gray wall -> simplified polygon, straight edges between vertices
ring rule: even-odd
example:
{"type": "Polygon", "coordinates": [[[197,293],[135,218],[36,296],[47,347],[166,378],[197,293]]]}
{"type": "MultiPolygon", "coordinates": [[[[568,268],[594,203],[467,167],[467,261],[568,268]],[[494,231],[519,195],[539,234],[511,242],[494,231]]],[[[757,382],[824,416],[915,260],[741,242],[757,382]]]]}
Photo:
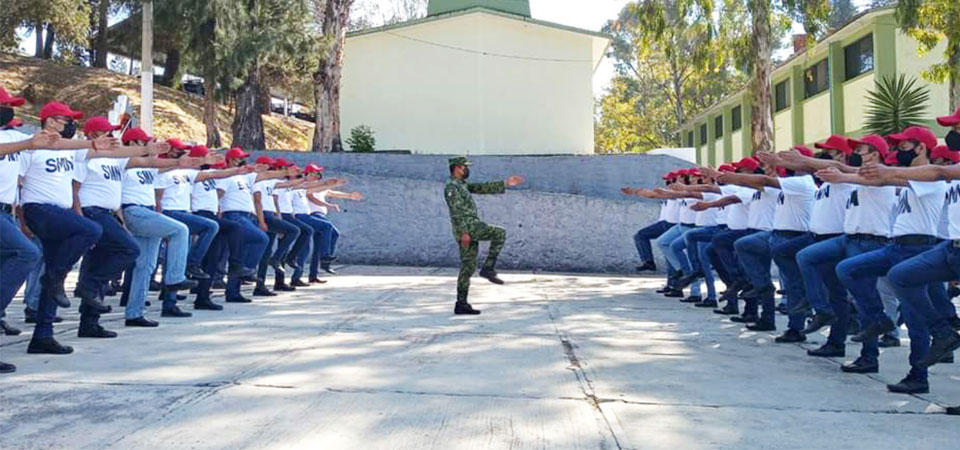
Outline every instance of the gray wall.
{"type": "MultiPolygon", "coordinates": [[[[507,229],[507,243],[497,267],[508,269],[608,273],[630,273],[638,260],[632,238],[637,229],[656,220],[659,209],[658,203],[623,196],[619,191],[622,186],[656,185],[662,172],[688,165],[681,160],[664,156],[629,155],[625,156],[473,157],[471,181],[502,179],[513,173],[526,177],[526,184],[503,195],[475,196],[482,220],[507,229]]],[[[328,176],[342,176],[350,180],[344,190],[362,192],[366,198],[363,202],[339,201],[344,211],[330,215],[341,231],[340,262],[352,264],[424,265],[456,266],[459,262],[443,193],[443,183],[448,176],[447,157],[437,156],[365,154],[318,154],[287,152],[265,152],[295,160],[299,164],[316,162],[326,166],[328,176]]]]}

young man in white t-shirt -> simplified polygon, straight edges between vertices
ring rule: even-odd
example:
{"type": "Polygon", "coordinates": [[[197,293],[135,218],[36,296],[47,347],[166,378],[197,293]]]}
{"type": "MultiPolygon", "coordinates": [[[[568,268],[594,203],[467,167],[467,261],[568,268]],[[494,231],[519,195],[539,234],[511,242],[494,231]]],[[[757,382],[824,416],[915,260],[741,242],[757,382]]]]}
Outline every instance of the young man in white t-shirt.
{"type": "MultiPolygon", "coordinates": [[[[682,238],[683,234],[695,227],[696,212],[689,208],[696,200],[692,198],[687,198],[687,193],[683,190],[685,186],[699,183],[699,169],[692,168],[677,170],[677,182],[665,189],[656,188],[652,190],[643,189],[636,191],[636,195],[647,198],[668,199],[675,198],[679,205],[678,223],[669,229],[657,238],[657,243],[669,264],[675,270],[672,276],[668,276],[667,286],[658,292],[667,297],[684,298],[683,289],[677,288],[676,283],[683,274],[685,265],[688,271],[693,271],[689,267],[689,263],[681,247],[678,252],[673,250],[673,244],[682,238]]],[[[698,283],[691,288],[691,298],[700,297],[700,287],[698,283]]]]}
{"type": "MultiPolygon", "coordinates": [[[[659,217],[657,221],[639,230],[634,236],[634,241],[641,263],[636,268],[637,272],[651,271],[655,272],[657,270],[650,241],[659,237],[676,224],[678,220],[679,210],[678,200],[672,199],[661,200],[659,217]]],[[[678,176],[674,170],[662,176],[667,188],[673,184],[678,176]]],[[[621,190],[625,195],[635,195],[636,189],[626,187],[621,190]]],[[[668,273],[672,272],[672,268],[668,268],[668,273]]]]}
{"type": "Polygon", "coordinates": [[[260,260],[257,275],[257,284],[253,292],[253,296],[276,296],[274,292],[267,288],[265,279],[268,265],[273,268],[275,277],[274,288],[285,285],[283,265],[284,259],[300,233],[299,227],[282,219],[278,212],[276,196],[274,192],[278,189],[283,189],[295,183],[285,178],[296,173],[291,162],[284,158],[273,159],[268,156],[262,156],[257,159],[257,164],[269,164],[274,171],[284,171],[284,179],[267,179],[256,182],[253,187],[253,194],[254,204],[259,216],[263,217],[262,229],[265,224],[268,237],[268,244],[260,260]],[[276,242],[276,250],[272,249],[276,242]]]}
{"type": "Polygon", "coordinates": [[[341,192],[333,189],[346,185],[346,180],[341,179],[327,189],[307,192],[307,199],[311,212],[308,219],[315,230],[309,272],[308,283],[322,283],[319,277],[320,268],[331,275],[336,273],[331,266],[336,257],[337,246],[340,235],[339,230],[327,216],[328,210],[340,211],[340,205],[326,201],[335,198],[359,201],[363,199],[363,195],[358,192],[341,192]]]}

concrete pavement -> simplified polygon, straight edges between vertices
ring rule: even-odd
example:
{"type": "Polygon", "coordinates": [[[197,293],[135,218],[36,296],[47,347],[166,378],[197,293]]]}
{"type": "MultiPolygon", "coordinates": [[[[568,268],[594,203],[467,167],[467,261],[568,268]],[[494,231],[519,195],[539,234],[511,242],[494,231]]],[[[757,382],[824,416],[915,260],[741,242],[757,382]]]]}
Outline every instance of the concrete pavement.
{"type": "MultiPolygon", "coordinates": [[[[907,346],[883,350],[879,375],[845,375],[838,370],[842,359],[813,359],[802,351],[825,341],[820,334],[804,345],[773,344],[773,333],[751,333],[717,315],[653,294],[663,279],[552,274],[507,273],[502,288],[475,277],[472,301],[484,314],[476,318],[451,315],[456,273],[454,269],[347,266],[327,284],[241,305],[227,304],[224,312],[196,311],[190,319],[161,319],[155,303],[148,316],[162,321],[159,329],[126,329],[118,312],[106,316],[108,327],[121,333],[116,340],[77,339],[75,309],[65,311],[58,338],[77,349],[72,356],[26,355],[29,330],[24,327],[19,299],[7,309],[12,324],[26,329],[23,336],[0,340],[0,359],[19,365],[17,374],[0,376],[0,449],[77,448],[380,449],[861,448],[953,448],[960,442],[960,418],[938,414],[944,405],[960,405],[960,366],[939,365],[931,369],[931,394],[915,396],[888,394],[883,383],[899,381],[907,372],[907,346]]],[[[860,348],[851,343],[846,351],[850,360],[860,348]]]]}

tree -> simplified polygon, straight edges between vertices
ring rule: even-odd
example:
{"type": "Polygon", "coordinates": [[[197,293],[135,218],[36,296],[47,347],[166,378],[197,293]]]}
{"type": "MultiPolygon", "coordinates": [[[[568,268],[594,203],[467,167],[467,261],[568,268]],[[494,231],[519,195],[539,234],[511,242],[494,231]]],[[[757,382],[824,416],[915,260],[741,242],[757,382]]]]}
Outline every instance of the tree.
{"type": "Polygon", "coordinates": [[[340,111],[339,106],[343,56],[347,28],[351,7],[354,0],[313,0],[315,6],[314,12],[321,26],[321,32],[328,41],[319,54],[319,61],[314,76],[315,106],[316,104],[315,127],[311,150],[317,152],[339,152],[343,150],[340,132],[340,111]]]}
{"type": "Polygon", "coordinates": [[[35,55],[40,58],[49,59],[53,57],[54,43],[86,46],[90,28],[90,5],[87,0],[47,0],[11,1],[7,0],[0,7],[0,47],[9,50],[16,49],[19,45],[19,39],[16,33],[17,27],[24,27],[35,33],[35,55]]]}
{"type": "Polygon", "coordinates": [[[91,0],[91,9],[96,13],[91,15],[96,17],[96,21],[91,20],[91,24],[96,23],[96,33],[91,40],[92,63],[92,67],[107,68],[108,46],[107,38],[109,25],[108,20],[111,5],[110,0],[91,0]]]}
{"type": "Polygon", "coordinates": [[[901,26],[907,34],[920,41],[920,53],[932,51],[941,40],[946,40],[945,61],[932,66],[922,74],[929,81],[938,83],[949,82],[950,110],[960,107],[960,1],[954,0],[899,0],[897,14],[901,26]]]}

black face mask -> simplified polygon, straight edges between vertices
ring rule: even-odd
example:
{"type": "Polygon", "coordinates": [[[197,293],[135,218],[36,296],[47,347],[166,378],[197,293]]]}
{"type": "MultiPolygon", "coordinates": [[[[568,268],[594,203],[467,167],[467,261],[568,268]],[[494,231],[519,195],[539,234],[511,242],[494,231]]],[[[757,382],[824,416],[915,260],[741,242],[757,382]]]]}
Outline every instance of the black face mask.
{"type": "Polygon", "coordinates": [[[857,153],[853,153],[847,157],[847,162],[849,166],[855,167],[859,167],[863,165],[863,156],[857,153]]]}
{"type": "Polygon", "coordinates": [[[761,168],[756,168],[753,173],[755,174],[759,174],[761,175],[765,174],[765,171],[761,168]]]}
{"type": "Polygon", "coordinates": [[[954,130],[950,130],[945,137],[945,141],[948,148],[952,151],[960,151],[960,133],[954,130]]]}
{"type": "Polygon", "coordinates": [[[468,179],[470,175],[470,168],[465,166],[463,170],[463,178],[464,180],[468,179]]]}
{"type": "Polygon", "coordinates": [[[60,136],[65,139],[71,139],[75,136],[77,129],[76,123],[72,121],[65,124],[63,129],[60,133],[60,136]]]}
{"type": "Polygon", "coordinates": [[[914,159],[918,156],[917,151],[915,149],[908,151],[899,151],[896,156],[897,156],[898,165],[901,167],[909,167],[914,159]]]}
{"type": "Polygon", "coordinates": [[[820,152],[815,155],[816,160],[817,159],[826,160],[832,160],[834,159],[829,153],[825,152],[820,152]]]}
{"type": "Polygon", "coordinates": [[[11,108],[4,107],[0,109],[0,126],[5,126],[9,124],[13,119],[15,115],[14,110],[11,108]]]}
{"type": "Polygon", "coordinates": [[[204,164],[200,166],[200,170],[208,170],[212,167],[211,166],[207,164],[204,164]]]}

